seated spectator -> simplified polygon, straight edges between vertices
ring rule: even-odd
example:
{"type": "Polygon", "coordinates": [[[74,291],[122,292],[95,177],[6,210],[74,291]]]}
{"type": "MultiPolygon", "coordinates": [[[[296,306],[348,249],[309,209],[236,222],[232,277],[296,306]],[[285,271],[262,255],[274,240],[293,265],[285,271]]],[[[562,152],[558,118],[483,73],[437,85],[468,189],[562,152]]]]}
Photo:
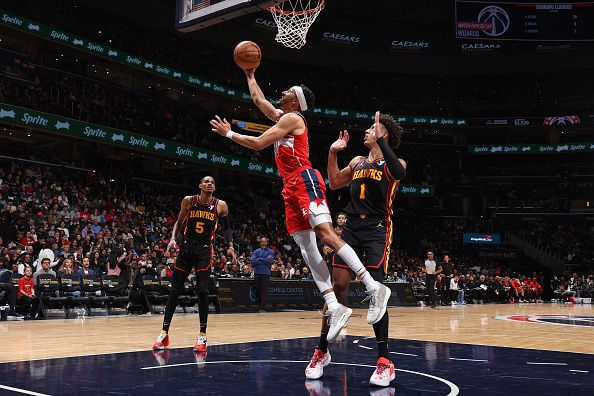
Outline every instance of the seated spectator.
{"type": "Polygon", "coordinates": [[[84,257],[82,261],[82,266],[77,272],[78,274],[81,278],[88,275],[93,276],[95,276],[95,272],[94,270],[90,268],[90,261],[89,257],[84,257]]]}
{"type": "Polygon", "coordinates": [[[171,278],[173,271],[172,267],[174,263],[173,260],[173,259],[168,258],[170,259],[166,259],[166,263],[162,270],[161,269],[160,276],[162,278],[171,278]]]}
{"type": "Polygon", "coordinates": [[[34,282],[32,278],[32,267],[26,267],[24,271],[24,275],[19,279],[17,296],[18,304],[21,306],[26,319],[33,319],[36,315],[40,314],[40,299],[36,296],[34,282]]]}
{"type": "Polygon", "coordinates": [[[18,265],[18,273],[22,275],[24,275],[25,269],[30,267],[33,272],[33,261],[32,254],[28,253],[24,253],[21,257],[21,258],[18,265]]]}
{"type": "Polygon", "coordinates": [[[10,283],[9,281],[5,283],[0,283],[0,291],[6,292],[8,296],[7,301],[9,307],[8,316],[16,316],[16,303],[18,288],[10,283]]]}
{"type": "Polygon", "coordinates": [[[33,274],[33,278],[34,284],[37,284],[37,279],[39,275],[43,274],[47,274],[56,276],[56,272],[51,269],[50,266],[50,259],[48,258],[43,258],[41,261],[41,268],[33,274]]]}
{"type": "Polygon", "coordinates": [[[307,266],[302,268],[301,279],[306,280],[313,280],[313,277],[308,267],[307,266]]]}
{"type": "MultiPolygon", "coordinates": [[[[460,288],[459,281],[459,277],[457,274],[452,278],[450,280],[449,290],[453,293],[452,294],[456,301],[452,301],[452,304],[465,305],[464,297],[465,293],[464,289],[460,288]]],[[[447,279],[449,278],[444,278],[447,279]]]]}

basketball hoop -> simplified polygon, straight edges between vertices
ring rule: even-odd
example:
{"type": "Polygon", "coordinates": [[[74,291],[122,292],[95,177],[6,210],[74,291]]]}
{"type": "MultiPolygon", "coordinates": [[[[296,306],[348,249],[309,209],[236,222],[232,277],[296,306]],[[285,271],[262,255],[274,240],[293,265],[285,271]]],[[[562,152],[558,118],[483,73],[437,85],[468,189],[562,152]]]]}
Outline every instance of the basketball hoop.
{"type": "Polygon", "coordinates": [[[307,32],[324,7],[324,0],[288,0],[269,8],[274,20],[277,24],[278,30],[275,40],[289,48],[299,49],[305,45],[307,32]]]}

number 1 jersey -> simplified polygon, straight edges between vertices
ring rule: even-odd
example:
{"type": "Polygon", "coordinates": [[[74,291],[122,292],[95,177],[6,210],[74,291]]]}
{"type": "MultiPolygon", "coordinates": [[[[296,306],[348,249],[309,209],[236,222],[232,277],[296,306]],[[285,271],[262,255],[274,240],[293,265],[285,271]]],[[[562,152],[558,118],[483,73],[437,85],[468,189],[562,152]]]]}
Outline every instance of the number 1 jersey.
{"type": "Polygon", "coordinates": [[[383,158],[370,162],[367,157],[362,160],[354,167],[353,172],[352,181],[350,187],[350,202],[345,210],[347,214],[358,215],[376,216],[381,218],[388,217],[393,213],[393,204],[399,182],[387,174],[386,165],[383,158]]]}

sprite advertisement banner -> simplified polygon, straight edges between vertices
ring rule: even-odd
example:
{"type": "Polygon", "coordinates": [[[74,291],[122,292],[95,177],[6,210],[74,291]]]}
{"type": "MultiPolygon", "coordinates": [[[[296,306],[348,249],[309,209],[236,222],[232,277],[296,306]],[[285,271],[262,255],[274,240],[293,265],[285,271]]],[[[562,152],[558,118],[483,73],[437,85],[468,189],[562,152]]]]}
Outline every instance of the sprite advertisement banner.
{"type": "Polygon", "coordinates": [[[553,144],[531,144],[491,145],[472,145],[467,148],[470,154],[520,154],[567,153],[590,152],[594,152],[594,142],[588,142],[586,143],[575,143],[553,144]]]}
{"type": "MultiPolygon", "coordinates": [[[[252,101],[249,92],[231,88],[173,68],[159,64],[155,62],[132,54],[90,41],[86,39],[10,13],[1,11],[0,24],[40,36],[48,40],[66,45],[128,65],[195,87],[241,101],[252,101]]],[[[423,116],[413,116],[393,115],[402,125],[464,126],[468,124],[466,119],[423,116]]],[[[316,115],[345,119],[367,120],[372,121],[375,113],[359,111],[316,107],[311,110],[316,115]]]]}
{"type": "MultiPolygon", "coordinates": [[[[264,176],[276,177],[280,176],[275,166],[248,159],[183,144],[176,142],[81,121],[46,113],[10,105],[0,102],[0,122],[47,131],[69,137],[81,138],[142,151],[149,154],[165,155],[180,160],[191,161],[264,176]]],[[[433,196],[434,192],[433,186],[400,184],[398,191],[404,195],[433,196]]]]}

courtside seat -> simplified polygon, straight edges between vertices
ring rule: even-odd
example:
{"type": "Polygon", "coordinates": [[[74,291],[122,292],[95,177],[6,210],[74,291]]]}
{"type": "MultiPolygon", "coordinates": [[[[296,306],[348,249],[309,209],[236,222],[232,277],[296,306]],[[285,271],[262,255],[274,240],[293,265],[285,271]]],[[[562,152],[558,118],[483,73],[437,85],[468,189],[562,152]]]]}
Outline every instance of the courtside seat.
{"type": "Polygon", "coordinates": [[[82,279],[82,290],[85,296],[89,298],[88,309],[89,316],[96,315],[108,315],[107,304],[109,301],[109,297],[102,295],[102,283],[100,278],[93,275],[85,275],[82,279]]]}
{"type": "Polygon", "coordinates": [[[14,272],[16,273],[12,273],[10,281],[10,283],[14,285],[14,286],[18,286],[18,283],[20,279],[22,276],[21,274],[14,272]]]}
{"type": "Polygon", "coordinates": [[[197,304],[198,298],[196,294],[195,287],[195,281],[196,277],[194,275],[190,275],[184,282],[184,288],[181,293],[178,300],[180,306],[184,308],[184,312],[188,308],[192,307],[197,304]]]}
{"type": "Polygon", "coordinates": [[[159,299],[161,291],[161,285],[159,281],[155,276],[149,275],[143,275],[142,279],[143,283],[143,290],[149,310],[153,313],[159,313],[155,308],[156,305],[159,305],[159,299]]]}
{"type": "Polygon", "coordinates": [[[215,309],[216,314],[217,313],[222,313],[222,309],[219,298],[218,293],[218,282],[213,274],[210,278],[209,281],[208,290],[208,294],[209,304],[213,304],[215,309]]]}
{"type": "Polygon", "coordinates": [[[127,295],[127,288],[125,284],[121,284],[118,276],[112,275],[105,275],[102,279],[102,288],[104,295],[108,297],[110,305],[119,306],[124,306],[128,303],[129,299],[127,295]]]}
{"type": "Polygon", "coordinates": [[[170,293],[171,287],[171,280],[170,276],[165,278],[161,278],[160,281],[160,288],[159,295],[154,298],[161,304],[166,304],[167,301],[170,293]]]}
{"type": "MultiPolygon", "coordinates": [[[[73,293],[77,292],[82,293],[82,284],[81,280],[77,274],[71,273],[73,274],[62,274],[60,281],[61,285],[60,288],[62,295],[67,294],[73,293]]],[[[63,296],[67,299],[66,307],[66,311],[69,317],[71,315],[76,316],[72,309],[77,306],[82,306],[86,309],[90,298],[81,295],[79,296],[67,295],[63,296]]]]}
{"type": "Polygon", "coordinates": [[[39,297],[42,304],[42,309],[45,317],[67,317],[65,309],[68,298],[55,296],[59,294],[60,286],[60,281],[52,274],[39,274],[37,278],[36,293],[39,297]]]}

